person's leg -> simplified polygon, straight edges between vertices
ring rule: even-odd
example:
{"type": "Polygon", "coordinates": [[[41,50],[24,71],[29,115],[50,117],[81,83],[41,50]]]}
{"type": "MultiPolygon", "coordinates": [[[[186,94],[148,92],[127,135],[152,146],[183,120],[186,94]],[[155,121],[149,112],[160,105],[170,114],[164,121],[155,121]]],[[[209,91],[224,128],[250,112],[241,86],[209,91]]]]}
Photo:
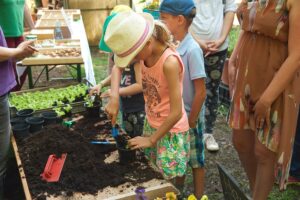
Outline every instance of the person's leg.
{"type": "Polygon", "coordinates": [[[6,167],[8,152],[10,143],[10,123],[9,110],[8,99],[8,95],[5,95],[0,97],[0,200],[2,196],[4,189],[3,190],[4,183],[4,179],[6,171],[6,167]]]}
{"type": "Polygon", "coordinates": [[[233,144],[238,153],[241,163],[246,173],[249,180],[250,186],[250,188],[253,192],[256,179],[256,175],[257,165],[256,159],[254,151],[255,143],[255,134],[253,131],[249,130],[233,130],[233,134],[232,138],[233,144]]]}
{"type": "Polygon", "coordinates": [[[202,195],[203,197],[204,191],[204,184],[205,172],[204,168],[194,168],[192,169],[193,173],[193,177],[194,191],[194,195],[195,195],[197,199],[201,199],[202,195]]]}
{"type": "Polygon", "coordinates": [[[201,198],[204,193],[204,182],[205,172],[204,168],[205,162],[204,145],[203,138],[203,131],[202,126],[203,128],[204,120],[203,122],[200,115],[196,128],[191,128],[189,134],[190,132],[190,157],[189,164],[192,168],[193,175],[194,195],[195,195],[197,199],[202,199],[201,198]]]}
{"type": "MultiPolygon", "coordinates": [[[[226,59],[227,52],[225,50],[224,52],[220,52],[214,55],[209,56],[205,57],[205,69],[207,77],[206,82],[207,98],[206,96],[205,105],[206,110],[205,113],[205,134],[212,134],[216,119],[217,115],[219,96],[219,86],[221,79],[223,67],[226,59]]],[[[217,143],[214,139],[212,135],[205,135],[206,144],[207,149],[212,151],[216,151],[220,149],[217,143]],[[209,137],[206,136],[211,136],[209,137]]]]}
{"type": "Polygon", "coordinates": [[[257,162],[257,167],[256,180],[254,189],[253,194],[253,199],[258,200],[266,200],[274,184],[275,178],[274,174],[276,158],[276,153],[273,152],[266,148],[265,144],[264,146],[256,137],[255,144],[255,155],[257,162]]]}
{"type": "Polygon", "coordinates": [[[290,174],[291,178],[295,178],[293,180],[293,182],[299,182],[300,184],[300,112],[299,112],[297,124],[296,134],[294,143],[293,152],[291,163],[290,174]]]}

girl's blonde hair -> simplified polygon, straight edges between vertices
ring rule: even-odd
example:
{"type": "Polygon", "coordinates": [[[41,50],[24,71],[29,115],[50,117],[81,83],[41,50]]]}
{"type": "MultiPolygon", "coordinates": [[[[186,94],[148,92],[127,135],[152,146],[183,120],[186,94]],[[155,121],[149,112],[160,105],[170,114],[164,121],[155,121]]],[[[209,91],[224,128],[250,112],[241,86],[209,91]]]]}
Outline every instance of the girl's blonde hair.
{"type": "Polygon", "coordinates": [[[170,31],[169,30],[164,23],[163,23],[159,20],[155,20],[155,26],[152,34],[157,40],[163,44],[167,45],[168,47],[173,48],[175,49],[176,47],[175,43],[173,42],[173,38],[170,31]]]}

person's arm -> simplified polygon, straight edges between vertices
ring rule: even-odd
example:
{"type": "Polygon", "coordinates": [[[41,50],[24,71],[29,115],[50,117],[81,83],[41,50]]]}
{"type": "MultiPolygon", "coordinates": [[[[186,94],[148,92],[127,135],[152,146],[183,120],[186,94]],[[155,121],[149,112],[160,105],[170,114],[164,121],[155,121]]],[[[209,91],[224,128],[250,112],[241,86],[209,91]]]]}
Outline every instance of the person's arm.
{"type": "Polygon", "coordinates": [[[221,33],[218,39],[217,39],[210,41],[207,43],[208,47],[208,51],[206,54],[206,56],[213,53],[217,52],[219,49],[223,44],[228,36],[229,33],[232,27],[236,10],[237,9],[236,5],[235,0],[226,0],[226,2],[224,6],[224,18],[221,33]]]}
{"type": "Polygon", "coordinates": [[[288,0],[287,5],[289,12],[289,25],[288,48],[288,56],[287,58],[278,71],[275,75],[271,82],[258,101],[254,107],[256,123],[259,128],[263,125],[258,122],[264,121],[266,117],[268,117],[269,113],[269,109],[272,104],[275,100],[284,90],[291,82],[300,66],[300,22],[299,24],[300,16],[300,0],[288,0]]]}
{"type": "Polygon", "coordinates": [[[233,22],[235,14],[235,12],[229,11],[230,12],[226,12],[224,18],[222,29],[220,37],[218,39],[207,42],[208,48],[208,53],[206,53],[206,56],[215,52],[217,52],[222,45],[225,41],[228,36],[229,33],[232,27],[233,22]]]}
{"type": "Polygon", "coordinates": [[[136,83],[133,84],[126,87],[120,88],[119,91],[120,96],[128,96],[137,94],[142,92],[142,82],[141,71],[141,67],[139,63],[136,63],[134,66],[135,75],[136,83]]]}
{"type": "Polygon", "coordinates": [[[4,61],[12,58],[18,60],[22,59],[31,55],[34,53],[34,50],[28,46],[30,45],[34,42],[32,41],[24,41],[26,42],[22,42],[17,48],[14,48],[0,47],[0,61],[4,61]]]}
{"type": "Polygon", "coordinates": [[[90,89],[89,94],[91,96],[95,94],[99,95],[101,91],[102,88],[110,85],[111,79],[111,75],[110,75],[107,77],[98,84],[94,86],[90,89]]]}
{"type": "Polygon", "coordinates": [[[29,31],[34,28],[34,24],[32,19],[31,14],[26,2],[25,1],[24,10],[24,25],[26,29],[29,29],[26,31],[29,31]]]}
{"type": "Polygon", "coordinates": [[[105,110],[109,116],[113,125],[115,125],[117,117],[119,110],[119,87],[121,78],[121,74],[122,72],[120,68],[115,66],[114,66],[112,70],[111,77],[111,96],[109,101],[105,108],[105,110]]]}
{"type": "Polygon", "coordinates": [[[206,91],[205,82],[205,78],[200,78],[193,80],[193,82],[195,90],[195,94],[191,108],[191,111],[189,117],[189,122],[190,128],[195,128],[197,121],[199,117],[199,112],[200,114],[201,109],[206,97],[206,91]]]}
{"type": "Polygon", "coordinates": [[[233,92],[233,90],[235,82],[236,70],[237,70],[236,65],[236,61],[239,48],[240,50],[241,43],[241,39],[244,32],[243,30],[240,30],[239,37],[231,55],[228,64],[228,74],[229,88],[230,96],[232,96],[233,92]]]}
{"type": "Polygon", "coordinates": [[[169,90],[170,106],[170,112],[168,116],[162,124],[156,131],[154,134],[149,137],[143,137],[139,136],[129,140],[129,145],[132,149],[145,148],[155,146],[158,141],[181,119],[182,115],[182,96],[180,90],[181,85],[180,84],[179,77],[180,67],[179,62],[176,57],[170,56],[166,61],[163,68],[163,72],[166,78],[169,90]]]}
{"type": "Polygon", "coordinates": [[[12,48],[0,47],[0,61],[4,61],[10,59],[10,58],[14,58],[19,52],[19,49],[15,48],[12,48]]]}

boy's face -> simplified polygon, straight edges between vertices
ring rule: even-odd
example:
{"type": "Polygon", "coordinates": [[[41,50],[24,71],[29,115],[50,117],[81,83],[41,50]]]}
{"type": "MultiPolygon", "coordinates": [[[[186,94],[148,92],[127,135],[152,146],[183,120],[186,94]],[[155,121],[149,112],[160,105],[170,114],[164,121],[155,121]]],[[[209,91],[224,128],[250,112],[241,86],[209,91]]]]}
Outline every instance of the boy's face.
{"type": "Polygon", "coordinates": [[[174,16],[170,14],[161,12],[160,14],[160,18],[163,23],[165,23],[168,28],[172,34],[175,34],[178,29],[178,17],[176,16],[174,16]]]}

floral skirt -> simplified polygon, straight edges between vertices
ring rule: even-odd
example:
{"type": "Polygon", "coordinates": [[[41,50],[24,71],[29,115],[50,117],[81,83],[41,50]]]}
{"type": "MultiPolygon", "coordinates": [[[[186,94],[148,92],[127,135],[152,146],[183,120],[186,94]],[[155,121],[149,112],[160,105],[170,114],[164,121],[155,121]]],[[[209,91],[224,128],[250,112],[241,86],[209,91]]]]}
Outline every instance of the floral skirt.
{"type": "MultiPolygon", "coordinates": [[[[156,147],[153,147],[144,149],[144,153],[149,160],[152,167],[157,170],[162,174],[165,179],[171,179],[176,177],[185,175],[189,159],[190,147],[190,139],[188,131],[181,133],[171,133],[169,132],[157,142],[156,147]]],[[[144,136],[148,137],[155,133],[156,129],[152,128],[149,124],[147,120],[145,120],[144,131],[143,137],[144,136]]]]}

